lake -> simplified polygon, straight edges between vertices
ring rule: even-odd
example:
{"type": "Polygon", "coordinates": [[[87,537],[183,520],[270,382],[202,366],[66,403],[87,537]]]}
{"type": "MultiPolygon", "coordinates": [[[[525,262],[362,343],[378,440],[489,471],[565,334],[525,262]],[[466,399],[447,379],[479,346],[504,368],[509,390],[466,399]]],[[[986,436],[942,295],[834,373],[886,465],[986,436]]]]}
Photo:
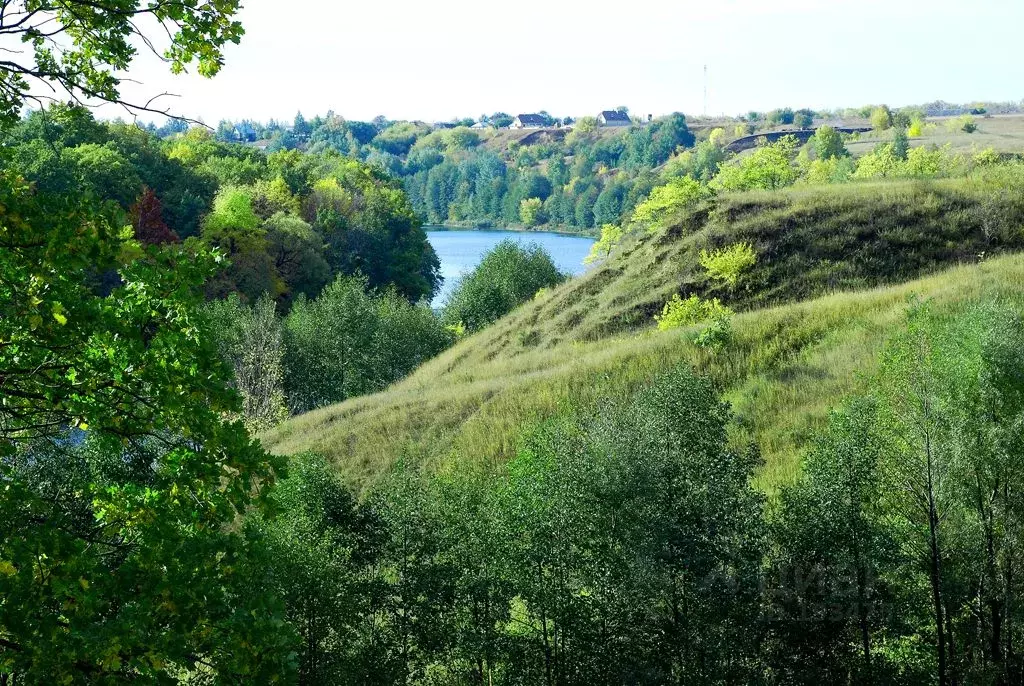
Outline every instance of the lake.
{"type": "Polygon", "coordinates": [[[428,239],[439,257],[444,282],[440,291],[431,303],[433,307],[440,307],[448,296],[458,279],[478,265],[484,254],[503,240],[510,238],[522,244],[537,243],[549,253],[560,271],[573,275],[584,272],[583,260],[594,242],[593,238],[548,232],[520,232],[500,230],[458,230],[435,227],[425,227],[428,239]]]}

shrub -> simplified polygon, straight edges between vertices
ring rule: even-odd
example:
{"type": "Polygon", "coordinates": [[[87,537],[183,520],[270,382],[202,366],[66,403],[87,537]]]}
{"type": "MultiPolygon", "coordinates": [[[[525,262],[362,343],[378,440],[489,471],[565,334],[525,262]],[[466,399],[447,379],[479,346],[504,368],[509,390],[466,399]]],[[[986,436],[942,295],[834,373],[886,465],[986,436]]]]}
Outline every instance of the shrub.
{"type": "Polygon", "coordinates": [[[832,127],[822,126],[816,132],[811,140],[818,159],[826,160],[838,157],[845,157],[849,154],[844,144],[841,134],[832,127]]]}
{"type": "Polygon", "coordinates": [[[801,129],[805,129],[810,128],[813,124],[814,114],[812,110],[801,109],[794,113],[793,124],[801,129]]]}
{"type": "Polygon", "coordinates": [[[810,185],[819,185],[848,182],[856,168],[856,163],[851,157],[835,158],[812,160],[803,171],[802,183],[810,185]]]}
{"type": "Polygon", "coordinates": [[[975,154],[972,158],[972,162],[974,166],[979,167],[994,165],[1001,162],[1001,158],[998,152],[997,153],[993,147],[989,147],[975,154]]]}
{"type": "Polygon", "coordinates": [[[902,162],[895,154],[892,143],[881,145],[871,152],[860,159],[852,178],[858,179],[881,178],[896,176],[902,171],[902,162]]]}
{"type": "Polygon", "coordinates": [[[952,133],[962,132],[969,133],[974,133],[977,129],[976,121],[972,115],[964,115],[948,120],[946,124],[948,130],[952,133]]]}
{"type": "Polygon", "coordinates": [[[443,320],[448,325],[462,324],[467,331],[476,331],[505,315],[517,306],[533,297],[539,289],[556,285],[566,278],[557,268],[550,256],[543,248],[535,244],[523,246],[512,240],[504,240],[489,252],[476,268],[458,282],[444,309],[443,320]]]}
{"type": "Polygon", "coordinates": [[[452,336],[429,307],[411,304],[393,289],[377,292],[368,289],[366,278],[341,276],[326,288],[316,300],[298,299],[284,322],[285,350],[285,389],[288,407],[296,414],[355,396],[380,390],[440,352],[451,343],[452,336]]]}
{"type": "Polygon", "coordinates": [[[733,288],[737,285],[741,273],[756,264],[757,256],[751,244],[746,242],[741,242],[725,248],[712,251],[702,250],[700,254],[700,263],[712,278],[723,281],[733,288]]]}
{"type": "Polygon", "coordinates": [[[678,294],[674,294],[670,300],[664,304],[661,315],[655,315],[659,330],[665,331],[711,320],[724,319],[730,318],[733,314],[732,310],[722,304],[717,298],[709,300],[703,299],[694,294],[684,300],[678,294]]]}
{"type": "Polygon", "coordinates": [[[693,335],[692,340],[698,346],[708,348],[717,348],[727,343],[731,336],[731,319],[734,313],[717,299],[705,300],[693,294],[685,300],[675,293],[672,298],[664,305],[661,315],[655,315],[659,330],[664,331],[705,322],[709,323],[693,335]]]}

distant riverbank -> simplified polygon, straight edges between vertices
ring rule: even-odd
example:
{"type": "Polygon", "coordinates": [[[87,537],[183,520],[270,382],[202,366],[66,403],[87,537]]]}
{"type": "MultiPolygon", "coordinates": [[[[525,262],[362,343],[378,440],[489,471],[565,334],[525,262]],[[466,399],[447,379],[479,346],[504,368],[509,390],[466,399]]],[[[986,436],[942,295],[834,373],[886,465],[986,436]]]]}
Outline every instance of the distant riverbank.
{"type": "Polygon", "coordinates": [[[526,227],[518,225],[483,225],[473,222],[449,222],[441,224],[424,224],[424,230],[431,231],[504,231],[526,234],[537,233],[547,233],[570,236],[578,236],[594,238],[599,237],[599,230],[592,228],[586,229],[568,226],[548,226],[526,227]]]}

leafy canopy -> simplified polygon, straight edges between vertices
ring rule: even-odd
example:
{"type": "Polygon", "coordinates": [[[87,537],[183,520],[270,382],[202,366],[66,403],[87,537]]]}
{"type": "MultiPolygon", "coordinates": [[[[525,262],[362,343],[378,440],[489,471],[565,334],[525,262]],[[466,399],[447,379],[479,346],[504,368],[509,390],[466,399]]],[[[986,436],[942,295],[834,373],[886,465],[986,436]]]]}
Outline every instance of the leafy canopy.
{"type": "Polygon", "coordinates": [[[31,94],[33,84],[42,84],[47,91],[66,92],[76,99],[109,101],[123,105],[131,114],[144,111],[166,113],[153,107],[151,103],[132,103],[124,101],[120,94],[121,77],[116,73],[127,71],[137,54],[137,44],[146,45],[165,59],[173,73],[178,74],[195,64],[199,74],[210,78],[218,73],[223,63],[223,50],[226,45],[239,42],[243,32],[241,24],[232,18],[241,6],[239,0],[187,0],[183,2],[144,2],[136,0],[16,0],[4,4],[5,11],[0,14],[0,33],[16,38],[28,48],[24,58],[11,55],[0,62],[0,123],[14,123],[25,99],[36,99],[31,94]],[[166,40],[162,50],[138,27],[154,20],[166,28],[166,40]]]}

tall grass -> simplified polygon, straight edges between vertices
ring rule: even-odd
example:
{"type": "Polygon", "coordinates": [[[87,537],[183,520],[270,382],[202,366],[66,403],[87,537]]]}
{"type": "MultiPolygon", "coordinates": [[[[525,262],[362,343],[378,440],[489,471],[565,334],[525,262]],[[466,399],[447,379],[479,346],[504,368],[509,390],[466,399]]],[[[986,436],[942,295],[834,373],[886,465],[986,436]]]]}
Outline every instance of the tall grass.
{"type": "MultiPolygon", "coordinates": [[[[1007,256],[951,269],[902,285],[825,296],[811,301],[743,313],[735,318],[731,343],[716,352],[689,343],[686,329],[661,332],[651,329],[591,341],[569,340],[545,347],[512,342],[507,331],[510,318],[463,341],[387,391],[322,409],[293,419],[264,437],[265,444],[276,452],[291,453],[312,449],[324,454],[349,478],[364,485],[381,475],[399,458],[420,462],[433,469],[489,469],[512,455],[524,424],[568,410],[599,412],[602,404],[629,395],[664,369],[685,362],[715,381],[736,412],[730,435],[737,445],[757,441],[766,460],[759,479],[766,490],[791,480],[797,471],[799,450],[825,419],[829,408],[858,386],[863,375],[871,371],[879,349],[903,315],[910,296],[929,297],[938,309],[958,307],[981,298],[1003,298],[1024,308],[1024,256],[1007,256]]],[[[531,317],[529,306],[518,311],[516,318],[531,317]]],[[[565,295],[556,290],[551,299],[565,295]]]]}

